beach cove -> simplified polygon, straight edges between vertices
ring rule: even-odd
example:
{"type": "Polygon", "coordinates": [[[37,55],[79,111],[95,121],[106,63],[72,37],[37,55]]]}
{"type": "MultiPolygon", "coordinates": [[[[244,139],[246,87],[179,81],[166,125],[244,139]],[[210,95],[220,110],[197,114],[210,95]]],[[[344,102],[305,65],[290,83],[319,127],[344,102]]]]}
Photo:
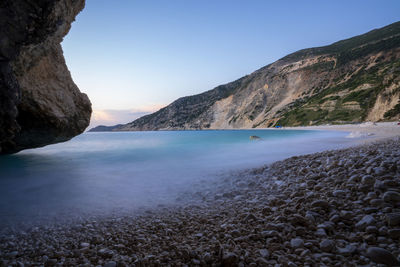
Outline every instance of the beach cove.
{"type": "Polygon", "coordinates": [[[345,147],[352,144],[355,138],[345,138],[349,133],[342,132],[293,130],[265,130],[222,130],[200,131],[172,131],[97,133],[86,133],[68,142],[26,151],[0,159],[0,225],[14,227],[19,224],[44,224],[55,222],[69,221],[83,217],[126,213],[137,214],[142,210],[163,205],[182,204],[177,200],[178,194],[221,179],[235,172],[257,167],[295,155],[345,147]],[[258,140],[250,140],[250,136],[259,136],[258,140]]]}
{"type": "MultiPolygon", "coordinates": [[[[305,155],[298,155],[257,168],[235,170],[222,178],[198,184],[195,189],[179,191],[178,203],[168,203],[145,209],[141,214],[123,213],[97,217],[82,217],[69,224],[45,225],[29,228],[23,231],[17,229],[2,235],[1,250],[4,265],[20,262],[29,265],[50,264],[123,266],[127,265],[148,266],[167,265],[182,266],[186,265],[261,266],[307,266],[319,262],[327,265],[350,266],[383,263],[395,265],[400,252],[398,241],[400,230],[399,199],[400,141],[394,123],[374,126],[374,138],[345,138],[356,146],[305,155]],[[369,143],[360,145],[360,140],[369,143]]],[[[361,125],[349,125],[336,128],[348,127],[357,130],[361,125]]]]}

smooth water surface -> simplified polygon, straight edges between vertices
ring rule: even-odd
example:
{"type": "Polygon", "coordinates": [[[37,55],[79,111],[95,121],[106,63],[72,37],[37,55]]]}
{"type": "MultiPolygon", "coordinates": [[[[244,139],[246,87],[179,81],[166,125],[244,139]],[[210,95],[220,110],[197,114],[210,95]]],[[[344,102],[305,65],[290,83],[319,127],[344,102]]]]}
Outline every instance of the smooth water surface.
{"type": "Polygon", "coordinates": [[[150,207],[161,204],[168,204],[175,200],[178,193],[193,187],[198,182],[216,179],[229,171],[256,167],[294,155],[309,153],[346,146],[351,140],[344,138],[346,133],[338,132],[287,130],[221,130],[219,131],[177,131],[85,133],[68,142],[37,149],[26,150],[14,155],[0,157],[0,222],[5,223],[25,222],[75,216],[86,214],[98,215],[110,212],[129,211],[144,207],[150,207]],[[258,135],[263,141],[249,141],[250,135],[258,135]]]}

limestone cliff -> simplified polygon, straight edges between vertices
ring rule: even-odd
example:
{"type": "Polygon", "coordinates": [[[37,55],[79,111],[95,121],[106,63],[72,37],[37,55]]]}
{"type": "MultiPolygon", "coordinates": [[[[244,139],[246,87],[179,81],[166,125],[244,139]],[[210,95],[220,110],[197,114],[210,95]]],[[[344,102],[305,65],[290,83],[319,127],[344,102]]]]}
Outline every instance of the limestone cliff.
{"type": "Polygon", "coordinates": [[[114,129],[114,131],[176,129],[219,129],[268,127],[276,125],[309,125],[314,124],[389,120],[398,119],[400,112],[400,21],[380,29],[326,46],[301,50],[285,57],[244,77],[201,94],[181,98],[161,110],[114,129]]]}
{"type": "Polygon", "coordinates": [[[80,133],[88,126],[91,113],[91,104],[87,96],[81,93],[73,81],[65,63],[62,49],[60,44],[63,38],[68,32],[75,17],[84,7],[84,0],[1,0],[0,5],[0,153],[12,153],[23,149],[37,147],[67,140],[80,133]]]}

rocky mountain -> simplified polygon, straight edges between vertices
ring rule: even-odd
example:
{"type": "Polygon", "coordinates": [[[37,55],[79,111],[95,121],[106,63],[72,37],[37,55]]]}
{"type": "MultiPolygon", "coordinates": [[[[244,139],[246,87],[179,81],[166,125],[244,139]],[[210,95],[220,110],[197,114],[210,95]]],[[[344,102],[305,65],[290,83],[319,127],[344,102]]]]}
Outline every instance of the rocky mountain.
{"type": "Polygon", "coordinates": [[[117,124],[119,125],[109,126],[101,125],[94,127],[89,130],[89,132],[102,132],[113,131],[113,130],[122,126],[124,125],[122,124],[117,124]]]}
{"type": "Polygon", "coordinates": [[[91,113],[91,104],[87,96],[81,93],[73,81],[64,60],[62,48],[60,44],[63,38],[67,34],[76,15],[84,8],[85,0],[1,0],[0,5],[0,153],[12,153],[24,149],[42,146],[53,143],[65,141],[82,132],[89,124],[91,113]]]}
{"type": "Polygon", "coordinates": [[[114,129],[114,131],[177,129],[221,129],[269,127],[277,125],[287,126],[308,125],[331,123],[391,120],[398,119],[400,115],[400,21],[388,26],[371,31],[365,34],[337,42],[327,46],[300,50],[235,81],[215,88],[201,94],[181,98],[156,112],[114,129]]]}

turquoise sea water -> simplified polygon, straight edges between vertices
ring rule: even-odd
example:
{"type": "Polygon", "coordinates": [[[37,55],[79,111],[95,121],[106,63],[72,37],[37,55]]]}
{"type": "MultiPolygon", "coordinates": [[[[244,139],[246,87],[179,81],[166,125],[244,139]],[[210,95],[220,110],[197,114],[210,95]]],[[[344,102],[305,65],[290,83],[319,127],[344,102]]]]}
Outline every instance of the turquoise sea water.
{"type": "Polygon", "coordinates": [[[85,133],[67,142],[36,149],[26,150],[14,155],[0,157],[0,222],[5,224],[9,223],[48,220],[65,217],[69,218],[75,216],[105,214],[109,212],[130,211],[141,208],[171,203],[180,192],[192,188],[199,181],[206,182],[232,171],[261,166],[290,156],[309,153],[346,146],[351,141],[345,137],[346,133],[340,132],[285,130],[225,130],[221,131],[182,131],[85,133]],[[251,135],[262,137],[262,141],[249,141],[251,135]]]}

